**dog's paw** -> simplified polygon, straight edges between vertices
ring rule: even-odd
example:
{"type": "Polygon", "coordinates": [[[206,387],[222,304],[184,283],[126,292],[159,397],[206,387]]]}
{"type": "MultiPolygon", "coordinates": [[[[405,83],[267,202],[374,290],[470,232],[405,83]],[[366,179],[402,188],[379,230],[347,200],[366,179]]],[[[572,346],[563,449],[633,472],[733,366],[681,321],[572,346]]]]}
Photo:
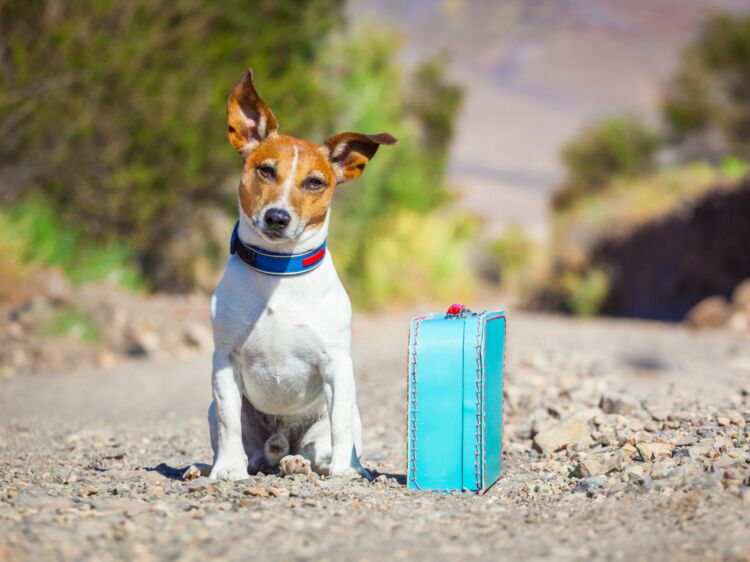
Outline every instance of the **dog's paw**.
{"type": "Polygon", "coordinates": [[[309,460],[299,455],[287,455],[280,460],[279,465],[280,476],[294,475],[297,474],[307,475],[311,474],[311,465],[309,460]]]}
{"type": "Polygon", "coordinates": [[[245,462],[238,463],[238,462],[231,463],[227,462],[218,461],[212,468],[208,478],[210,478],[222,481],[238,481],[250,478],[249,477],[247,467],[245,462]]]}

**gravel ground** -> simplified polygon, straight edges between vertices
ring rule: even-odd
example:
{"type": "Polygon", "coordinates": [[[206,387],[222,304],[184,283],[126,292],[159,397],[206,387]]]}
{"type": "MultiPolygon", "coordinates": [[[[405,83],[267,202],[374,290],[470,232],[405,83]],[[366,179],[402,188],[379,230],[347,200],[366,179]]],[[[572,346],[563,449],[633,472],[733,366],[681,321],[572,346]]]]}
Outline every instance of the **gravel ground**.
{"type": "Polygon", "coordinates": [[[651,323],[571,319],[511,313],[506,386],[503,477],[486,495],[443,495],[405,490],[405,362],[407,314],[356,318],[354,335],[359,397],[365,429],[365,464],[376,476],[373,482],[303,477],[256,476],[240,483],[216,483],[203,478],[183,479],[187,467],[211,461],[204,413],[209,401],[209,359],[203,356],[179,362],[133,362],[110,369],[16,377],[0,381],[0,560],[202,560],[208,558],[306,560],[496,559],[527,560],[750,560],[750,341],[726,332],[699,333],[651,323]]]}

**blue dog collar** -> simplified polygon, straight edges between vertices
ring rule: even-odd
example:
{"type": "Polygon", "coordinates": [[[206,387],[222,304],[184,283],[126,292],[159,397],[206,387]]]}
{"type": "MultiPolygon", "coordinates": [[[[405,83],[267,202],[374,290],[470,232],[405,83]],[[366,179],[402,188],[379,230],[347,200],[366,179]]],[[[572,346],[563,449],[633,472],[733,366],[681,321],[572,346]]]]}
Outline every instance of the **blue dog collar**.
{"type": "Polygon", "coordinates": [[[260,272],[272,275],[294,275],[313,270],[321,264],[326,253],[326,241],[317,248],[301,254],[291,254],[277,253],[246,244],[238,237],[239,220],[233,230],[230,245],[230,254],[236,255],[252,268],[260,272]]]}

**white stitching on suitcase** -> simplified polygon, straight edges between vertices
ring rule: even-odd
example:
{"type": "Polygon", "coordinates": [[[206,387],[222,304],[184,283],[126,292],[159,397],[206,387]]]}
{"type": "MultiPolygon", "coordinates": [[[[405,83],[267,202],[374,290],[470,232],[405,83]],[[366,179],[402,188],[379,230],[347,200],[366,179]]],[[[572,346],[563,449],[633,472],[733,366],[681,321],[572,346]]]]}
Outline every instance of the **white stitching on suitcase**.
{"type": "Polygon", "coordinates": [[[412,397],[411,403],[412,407],[412,421],[411,458],[411,479],[415,486],[420,489],[416,479],[417,447],[417,360],[418,334],[420,325],[423,320],[432,317],[432,314],[420,317],[414,319],[414,325],[412,363],[411,373],[412,397]]]}
{"type": "Polygon", "coordinates": [[[482,425],[483,423],[481,415],[480,406],[482,402],[481,398],[482,388],[479,383],[483,384],[482,367],[482,335],[482,314],[478,314],[477,319],[476,348],[476,379],[475,383],[476,387],[476,413],[475,436],[475,479],[477,492],[481,491],[480,470],[480,461],[482,452],[480,450],[480,441],[484,432],[482,425]]]}

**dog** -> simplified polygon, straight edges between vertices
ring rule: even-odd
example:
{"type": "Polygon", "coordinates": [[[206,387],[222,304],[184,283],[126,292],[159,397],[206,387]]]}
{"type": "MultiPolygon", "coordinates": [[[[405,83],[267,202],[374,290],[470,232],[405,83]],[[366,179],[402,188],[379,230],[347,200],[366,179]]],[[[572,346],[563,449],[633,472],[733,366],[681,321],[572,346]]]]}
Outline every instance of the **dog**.
{"type": "Polygon", "coordinates": [[[232,238],[232,253],[210,303],[214,343],[212,374],[212,401],[208,417],[214,458],[209,478],[233,481],[247,478],[250,473],[317,473],[332,476],[369,476],[361,464],[362,434],[351,355],[351,305],[326,246],[332,199],[338,185],[359,177],[380,146],[398,142],[388,133],[369,135],[347,132],[332,136],[322,145],[280,134],[276,118],[254,87],[252,70],[248,69],[234,88],[227,102],[227,127],[229,142],[245,160],[239,188],[239,219],[232,238]]]}

